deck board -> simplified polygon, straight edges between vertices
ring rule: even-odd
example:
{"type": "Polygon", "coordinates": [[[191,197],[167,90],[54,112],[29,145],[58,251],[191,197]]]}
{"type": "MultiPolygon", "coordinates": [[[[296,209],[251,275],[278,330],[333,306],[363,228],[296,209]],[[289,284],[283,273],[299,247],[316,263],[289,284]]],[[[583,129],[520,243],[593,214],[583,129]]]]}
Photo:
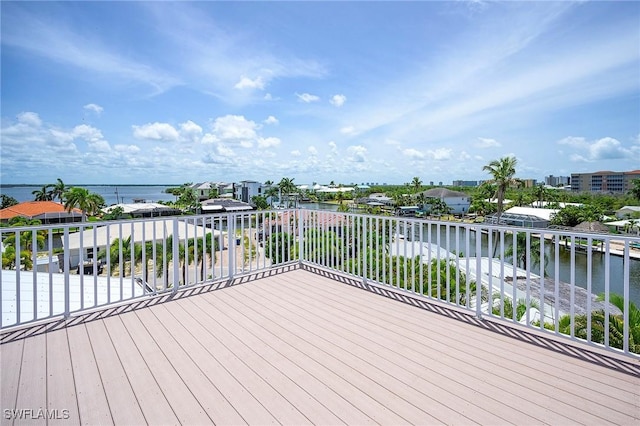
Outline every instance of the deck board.
{"type": "Polygon", "coordinates": [[[179,424],[179,420],[176,416],[162,391],[127,331],[120,317],[112,317],[104,320],[112,342],[128,378],[141,410],[144,414],[146,422],[150,424],[179,424]]]}
{"type": "MultiPolygon", "coordinates": [[[[565,416],[572,413],[583,420],[593,422],[608,421],[628,422],[634,418],[625,413],[637,406],[639,388],[637,381],[631,391],[626,391],[630,402],[622,402],[602,393],[603,388],[600,383],[598,389],[585,389],[581,384],[589,381],[588,376],[577,382],[578,386],[567,385],[564,379],[570,377],[566,374],[558,374],[550,384],[544,370],[530,367],[528,362],[514,359],[514,355],[519,355],[528,361],[531,357],[528,350],[524,351],[495,353],[495,343],[486,340],[492,338],[504,339],[506,337],[484,330],[476,330],[456,324],[458,339],[451,339],[450,335],[443,334],[453,331],[448,323],[446,327],[409,327],[413,324],[423,324],[434,319],[432,314],[424,311],[416,312],[410,322],[404,317],[387,316],[388,309],[377,309],[361,302],[345,304],[345,311],[340,311],[338,307],[343,305],[345,296],[348,292],[341,289],[340,297],[325,296],[333,302],[328,308],[335,316],[346,311],[349,319],[353,314],[364,320],[371,320],[378,323],[372,328],[377,333],[382,332],[385,337],[400,348],[399,352],[405,353],[412,350],[413,343],[417,341],[428,342],[419,353],[413,354],[417,358],[436,355],[430,362],[439,362],[438,351],[447,351],[448,359],[452,357],[458,362],[453,366],[464,370],[466,375],[473,375],[490,366],[492,375],[480,377],[485,383],[491,384],[496,382],[496,376],[501,386],[508,386],[509,393],[515,393],[519,399],[524,398],[549,409],[555,408],[555,416],[565,416]],[[493,350],[491,354],[487,354],[487,359],[478,364],[478,357],[489,349],[493,350]],[[595,409],[593,403],[597,402],[601,404],[604,400],[608,406],[595,409]],[[554,399],[550,404],[546,396],[554,394],[554,399]],[[437,351],[424,351],[425,346],[437,351]],[[469,355],[469,347],[476,349],[469,355]],[[396,326],[405,322],[408,326],[396,326]]],[[[296,276],[292,273],[282,279],[279,284],[286,285],[290,294],[299,289],[301,282],[290,281],[296,276]]],[[[316,296],[305,299],[305,294],[299,294],[295,300],[300,306],[315,306],[316,296]],[[307,301],[305,305],[300,305],[303,300],[307,301]]],[[[552,363],[567,357],[556,355],[552,363]]],[[[379,297],[372,296],[372,302],[379,302],[379,297]]],[[[344,324],[347,328],[352,325],[344,324]]],[[[365,323],[364,328],[370,327],[365,323]]]]}
{"type": "Polygon", "coordinates": [[[53,413],[48,424],[66,424],[68,425],[79,424],[77,397],[75,389],[73,370],[67,337],[67,333],[65,329],[60,329],[46,334],[47,348],[47,360],[53,360],[47,363],[47,379],[46,383],[47,391],[47,408],[53,413]]]}
{"type": "Polygon", "coordinates": [[[74,383],[76,390],[77,402],[79,410],[79,419],[82,424],[113,424],[113,420],[97,365],[87,332],[85,325],[81,324],[67,328],[67,337],[69,344],[69,348],[74,376],[74,383]]]}
{"type": "MultiPolygon", "coordinates": [[[[139,309],[114,312],[41,333],[24,333],[26,337],[1,344],[2,409],[48,408],[52,410],[69,409],[69,423],[98,424],[411,424],[640,424],[640,378],[461,321],[385,297],[303,270],[297,269],[221,289],[166,301],[139,309]]],[[[12,424],[3,417],[2,424],[12,424]]]]}
{"type": "MultiPolygon", "coordinates": [[[[22,361],[24,343],[25,339],[16,341],[0,345],[0,382],[1,386],[0,400],[1,408],[11,410],[16,409],[16,402],[19,386],[20,372],[22,361]]],[[[12,424],[12,421],[3,415],[0,421],[1,426],[12,424]]]]}
{"type": "Polygon", "coordinates": [[[117,353],[111,341],[103,320],[89,322],[86,326],[102,382],[102,385],[110,407],[113,420],[115,424],[131,423],[136,424],[142,424],[146,422],[134,392],[117,353]]]}
{"type": "MultiPolygon", "coordinates": [[[[443,349],[448,348],[457,349],[460,356],[465,356],[470,347],[487,354],[488,360],[502,371],[525,376],[531,381],[538,382],[543,371],[547,379],[556,379],[553,386],[579,396],[589,402],[605,403],[613,410],[628,411],[639,399],[638,381],[628,375],[605,369],[598,369],[588,376],[583,375],[584,362],[557,364],[557,360],[567,358],[562,355],[529,344],[526,351],[527,361],[524,366],[520,361],[513,358],[512,351],[519,351],[522,345],[514,339],[484,330],[475,330],[463,324],[421,311],[415,314],[415,321],[425,322],[424,318],[444,325],[433,327],[404,327],[393,329],[390,338],[397,340],[403,337],[429,341],[429,345],[443,345],[443,349]],[[452,340],[450,332],[461,338],[452,340]],[[631,392],[624,386],[625,382],[631,385],[631,392]],[[502,349],[503,345],[508,345],[508,350],[502,349]],[[567,368],[572,373],[567,375],[567,368]]],[[[364,292],[353,294],[342,291],[338,296],[325,292],[321,294],[331,301],[331,308],[341,306],[352,315],[362,318],[375,318],[386,329],[390,328],[389,322],[396,324],[406,321],[405,312],[395,310],[403,306],[388,306],[375,295],[364,292]]],[[[283,277],[282,284],[289,282],[288,288],[292,291],[296,290],[297,283],[289,281],[296,275],[283,277]]],[[[316,286],[308,303],[314,304],[315,298],[320,294],[316,286]]],[[[326,286],[334,286],[330,281],[326,286]]]]}

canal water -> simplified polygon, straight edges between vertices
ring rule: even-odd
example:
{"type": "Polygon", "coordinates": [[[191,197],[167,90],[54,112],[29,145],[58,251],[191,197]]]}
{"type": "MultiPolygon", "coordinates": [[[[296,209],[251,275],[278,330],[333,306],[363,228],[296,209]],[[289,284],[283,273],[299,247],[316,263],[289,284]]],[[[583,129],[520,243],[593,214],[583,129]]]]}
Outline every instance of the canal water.
{"type": "MultiPolygon", "coordinates": [[[[429,242],[429,224],[422,224],[423,241],[437,244],[449,251],[471,257],[476,256],[476,232],[470,232],[469,239],[469,251],[466,250],[466,231],[461,228],[456,232],[456,227],[451,224],[431,224],[431,238],[429,242]]],[[[591,293],[599,294],[604,292],[607,274],[605,254],[594,251],[591,255],[591,293]]],[[[610,255],[608,274],[610,292],[624,295],[624,272],[623,257],[615,255],[610,255]]],[[[640,309],[640,259],[630,259],[629,270],[629,299],[640,309]]],[[[575,265],[575,284],[587,289],[589,270],[589,264],[587,252],[576,251],[574,259],[575,265]]],[[[571,250],[560,243],[557,256],[559,280],[567,283],[571,283],[571,250]]],[[[545,269],[549,278],[555,278],[556,270],[556,248],[554,243],[545,240],[545,256],[548,260],[545,269]]],[[[337,205],[322,203],[308,203],[300,205],[300,208],[322,210],[337,210],[337,205]]],[[[481,256],[490,257],[488,246],[488,234],[481,234],[481,256]]],[[[513,236],[505,234],[505,250],[510,246],[513,236]]],[[[419,225],[415,224],[414,228],[415,238],[419,238],[419,225]]],[[[535,265],[530,269],[534,273],[539,274],[539,265],[535,265]]]]}

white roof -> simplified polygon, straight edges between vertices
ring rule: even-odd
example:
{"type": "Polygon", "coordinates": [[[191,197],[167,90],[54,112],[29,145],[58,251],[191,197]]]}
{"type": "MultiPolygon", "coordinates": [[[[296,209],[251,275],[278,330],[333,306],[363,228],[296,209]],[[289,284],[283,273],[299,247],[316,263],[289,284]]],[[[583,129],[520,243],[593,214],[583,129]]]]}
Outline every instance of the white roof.
{"type": "Polygon", "coordinates": [[[323,188],[316,191],[318,192],[332,193],[345,192],[354,191],[354,187],[340,187],[336,188],[323,188]]]}
{"type": "MultiPolygon", "coordinates": [[[[64,296],[65,280],[65,275],[57,273],[36,273],[35,314],[34,318],[34,272],[28,271],[2,270],[2,325],[7,326],[17,323],[17,309],[18,279],[20,283],[20,322],[28,321],[63,314],[65,310],[64,296]],[[52,289],[50,299],[49,290],[50,284],[52,289]],[[50,302],[52,309],[50,313],[50,302]]],[[[81,295],[84,302],[84,309],[104,304],[117,302],[144,296],[144,289],[131,277],[120,278],[69,274],[69,305],[71,312],[81,309],[81,295]],[[122,286],[122,297],[120,294],[122,286]]]]}
{"type": "MultiPolygon", "coordinates": [[[[155,239],[162,239],[171,236],[173,232],[173,223],[175,219],[159,219],[157,220],[131,221],[125,222],[115,222],[103,225],[96,225],[95,229],[88,229],[82,232],[73,233],[69,235],[69,249],[79,249],[81,240],[84,248],[97,247],[105,247],[109,245],[118,238],[125,239],[132,235],[133,242],[141,242],[144,236],[145,241],[153,241],[155,229],[155,239]],[[107,232],[109,235],[109,241],[107,241],[107,232]]],[[[214,235],[222,235],[222,231],[212,229],[197,225],[190,221],[190,222],[178,220],[179,239],[187,237],[202,236],[206,233],[214,232],[214,235]]]]}
{"type": "Polygon", "coordinates": [[[610,226],[620,227],[624,227],[632,223],[634,227],[640,227],[640,219],[630,219],[628,220],[621,220],[609,222],[605,222],[604,224],[610,226]]]}
{"type": "Polygon", "coordinates": [[[127,214],[142,210],[146,211],[155,210],[175,210],[175,209],[166,205],[158,203],[119,203],[121,204],[112,205],[101,210],[106,213],[110,213],[114,208],[120,207],[124,210],[122,212],[127,214]]]}
{"type": "MultiPolygon", "coordinates": [[[[496,198],[492,198],[488,199],[484,199],[483,201],[490,203],[496,204],[498,203],[498,199],[496,198]]],[[[503,205],[509,204],[513,202],[513,200],[505,199],[503,199],[503,205]]]]}
{"type": "Polygon", "coordinates": [[[400,235],[396,235],[393,242],[389,246],[391,256],[415,257],[422,255],[422,262],[428,262],[437,259],[443,260],[448,258],[452,260],[456,259],[457,256],[436,244],[427,242],[421,243],[418,241],[409,241],[404,239],[404,236],[400,235]]]}
{"type": "Polygon", "coordinates": [[[551,219],[551,215],[556,213],[560,210],[556,209],[535,208],[529,207],[511,207],[505,211],[505,213],[518,214],[535,216],[548,221],[551,219]]]}
{"type": "Polygon", "coordinates": [[[640,206],[623,206],[623,207],[616,211],[619,211],[617,212],[625,211],[629,211],[640,212],[640,206]]]}

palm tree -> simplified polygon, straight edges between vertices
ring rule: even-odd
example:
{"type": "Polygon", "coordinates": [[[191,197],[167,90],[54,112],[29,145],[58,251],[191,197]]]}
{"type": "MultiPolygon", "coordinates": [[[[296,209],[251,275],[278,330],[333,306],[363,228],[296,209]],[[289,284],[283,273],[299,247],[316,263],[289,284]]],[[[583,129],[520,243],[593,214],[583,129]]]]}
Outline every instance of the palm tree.
{"type": "Polygon", "coordinates": [[[105,204],[103,197],[96,193],[92,193],[87,189],[79,187],[73,187],[65,193],[64,200],[64,206],[66,210],[70,212],[75,208],[79,208],[82,212],[82,220],[86,222],[87,214],[96,214],[99,209],[105,204]]]}
{"type": "Polygon", "coordinates": [[[296,192],[297,188],[293,182],[295,178],[289,178],[283,177],[277,186],[282,194],[286,195],[287,201],[287,208],[291,207],[290,206],[290,194],[296,192]]]}
{"type": "Polygon", "coordinates": [[[521,181],[513,176],[516,172],[515,167],[517,163],[517,159],[514,157],[504,157],[500,159],[492,161],[483,167],[483,171],[489,172],[492,176],[488,183],[496,185],[496,191],[493,197],[497,199],[497,219],[498,223],[503,210],[503,204],[506,191],[511,185],[520,185],[521,181]]]}
{"type": "Polygon", "coordinates": [[[420,191],[423,182],[421,181],[419,177],[413,177],[411,184],[414,188],[416,193],[420,191]]]}
{"type": "Polygon", "coordinates": [[[279,190],[280,189],[276,186],[270,186],[265,190],[265,195],[269,200],[270,207],[273,208],[273,202],[274,198],[278,196],[279,190]]]}
{"type": "MultiPolygon", "coordinates": [[[[522,232],[518,232],[516,236],[517,266],[522,266],[522,268],[526,270],[528,266],[527,261],[529,258],[532,267],[541,265],[540,246],[541,246],[540,237],[530,237],[529,242],[527,246],[526,233],[522,232]]],[[[513,257],[514,251],[514,246],[512,245],[505,250],[504,257],[513,257]]],[[[544,271],[544,275],[547,276],[546,270],[546,266],[548,263],[548,258],[543,256],[545,268],[544,271]]]]}
{"type": "Polygon", "coordinates": [[[36,190],[32,191],[32,195],[34,195],[34,200],[37,201],[52,201],[53,197],[52,196],[52,191],[48,188],[52,187],[49,185],[44,185],[40,190],[36,190]]]}
{"type": "Polygon", "coordinates": [[[543,202],[547,199],[549,194],[547,189],[542,185],[538,185],[540,186],[535,187],[533,192],[535,197],[538,202],[538,207],[543,207],[543,202]]]}
{"type": "Polygon", "coordinates": [[[52,197],[53,200],[58,199],[59,202],[63,202],[64,196],[67,190],[67,188],[64,183],[60,178],[57,178],[57,182],[55,184],[51,185],[52,189],[51,193],[52,197]]]}

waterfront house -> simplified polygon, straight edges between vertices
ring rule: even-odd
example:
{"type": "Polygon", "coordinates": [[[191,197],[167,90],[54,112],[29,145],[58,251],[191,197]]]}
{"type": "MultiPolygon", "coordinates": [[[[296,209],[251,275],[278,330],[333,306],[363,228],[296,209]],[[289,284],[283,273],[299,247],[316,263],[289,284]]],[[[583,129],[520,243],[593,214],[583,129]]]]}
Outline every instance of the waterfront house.
{"type": "Polygon", "coordinates": [[[44,224],[52,224],[78,222],[82,221],[82,211],[76,208],[69,211],[60,203],[52,201],[28,201],[0,210],[0,222],[6,222],[15,217],[22,217],[31,220],[39,220],[44,224]]]}
{"type": "MultiPolygon", "coordinates": [[[[446,188],[435,188],[422,192],[422,194],[425,198],[435,198],[445,203],[450,210],[450,213],[455,214],[466,214],[469,210],[471,202],[470,196],[466,193],[450,190],[446,188]]],[[[429,203],[425,203],[421,209],[429,213],[430,207],[429,203]]]]}

